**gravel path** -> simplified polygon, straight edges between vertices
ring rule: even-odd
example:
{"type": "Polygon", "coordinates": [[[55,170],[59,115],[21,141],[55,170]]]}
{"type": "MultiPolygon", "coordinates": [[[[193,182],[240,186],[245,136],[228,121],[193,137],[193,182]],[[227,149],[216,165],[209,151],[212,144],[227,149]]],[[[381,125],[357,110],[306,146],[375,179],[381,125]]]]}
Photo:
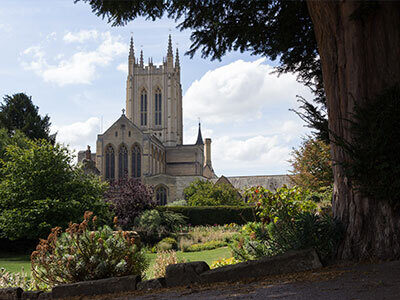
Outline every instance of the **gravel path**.
{"type": "Polygon", "coordinates": [[[210,286],[194,286],[176,289],[164,289],[157,293],[145,294],[133,294],[102,298],[91,298],[94,299],[137,300],[141,299],[146,300],[155,299],[159,300],[168,299],[205,299],[209,300],[230,299],[283,299],[306,300],[315,299],[368,300],[400,299],[400,261],[373,264],[361,264],[323,268],[315,272],[307,272],[270,277],[251,282],[217,284],[210,286]]]}

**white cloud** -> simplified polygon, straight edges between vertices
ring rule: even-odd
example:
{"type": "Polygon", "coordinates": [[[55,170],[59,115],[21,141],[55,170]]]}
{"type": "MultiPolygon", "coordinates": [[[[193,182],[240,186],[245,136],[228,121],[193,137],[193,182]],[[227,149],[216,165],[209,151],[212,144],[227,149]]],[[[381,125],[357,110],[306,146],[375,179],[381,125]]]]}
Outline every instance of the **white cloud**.
{"type": "Polygon", "coordinates": [[[280,173],[284,170],[287,170],[289,166],[287,161],[291,150],[291,147],[281,140],[280,136],[266,136],[258,135],[245,139],[236,138],[226,136],[212,140],[212,158],[215,171],[220,174],[220,170],[225,170],[225,175],[258,174],[266,175],[280,173]]]}
{"type": "Polygon", "coordinates": [[[65,144],[78,151],[81,150],[85,150],[87,145],[93,145],[95,142],[96,136],[100,131],[100,122],[99,118],[92,117],[84,122],[77,122],[69,125],[59,126],[56,125],[52,126],[52,132],[57,132],[57,141],[65,144]]]}
{"type": "Polygon", "coordinates": [[[25,69],[34,71],[38,75],[42,77],[47,82],[57,83],[60,86],[71,84],[90,84],[97,76],[98,72],[96,72],[98,67],[104,67],[110,64],[116,56],[127,53],[128,47],[126,44],[121,42],[121,38],[112,36],[109,32],[101,34],[101,44],[93,51],[80,51],[67,58],[63,58],[60,54],[55,57],[59,58],[57,64],[50,64],[46,61],[44,52],[41,47],[37,46],[30,47],[22,53],[26,56],[31,56],[31,62],[22,62],[22,65],[25,69]]]}
{"type": "Polygon", "coordinates": [[[122,71],[122,72],[127,74],[128,72],[128,64],[126,63],[122,63],[117,66],[117,70],[122,71]]]}
{"type": "Polygon", "coordinates": [[[0,24],[0,31],[3,31],[8,33],[12,31],[12,29],[10,25],[6,24],[0,24]]]}
{"type": "Polygon", "coordinates": [[[91,39],[96,40],[99,36],[99,35],[98,31],[94,30],[81,30],[75,33],[69,32],[64,35],[63,40],[68,43],[73,43],[75,42],[82,43],[86,41],[91,39]]]}
{"type": "Polygon", "coordinates": [[[195,80],[184,95],[184,113],[185,117],[192,120],[200,116],[202,120],[211,123],[218,123],[247,121],[261,118],[263,114],[263,110],[278,103],[294,103],[296,95],[300,93],[309,95],[309,91],[303,86],[296,82],[296,76],[292,74],[283,74],[278,78],[276,74],[270,74],[274,70],[272,66],[263,63],[266,61],[262,58],[252,62],[247,62],[242,60],[238,60],[232,63],[207,72],[200,80],[195,80]]]}

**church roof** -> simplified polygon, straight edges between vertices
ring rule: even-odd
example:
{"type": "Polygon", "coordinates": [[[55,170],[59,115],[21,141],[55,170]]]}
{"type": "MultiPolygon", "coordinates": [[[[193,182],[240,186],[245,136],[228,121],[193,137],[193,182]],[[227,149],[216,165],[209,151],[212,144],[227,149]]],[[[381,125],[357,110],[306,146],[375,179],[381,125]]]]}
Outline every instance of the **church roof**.
{"type": "MultiPolygon", "coordinates": [[[[278,188],[284,185],[293,186],[293,183],[288,175],[263,175],[259,176],[236,176],[228,177],[222,176],[226,179],[237,189],[242,191],[249,187],[258,186],[262,186],[272,191],[274,191],[278,188]]],[[[215,183],[220,179],[211,179],[211,181],[215,183]]]]}

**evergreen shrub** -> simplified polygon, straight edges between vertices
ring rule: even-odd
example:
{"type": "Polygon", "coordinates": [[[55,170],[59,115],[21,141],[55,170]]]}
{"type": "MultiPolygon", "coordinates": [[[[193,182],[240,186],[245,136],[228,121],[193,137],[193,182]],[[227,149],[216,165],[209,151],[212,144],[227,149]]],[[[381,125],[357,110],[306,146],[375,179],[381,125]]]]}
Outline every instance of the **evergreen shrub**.
{"type": "Polygon", "coordinates": [[[242,225],[250,221],[254,221],[256,217],[252,207],[238,206],[200,206],[196,207],[188,206],[177,206],[173,207],[159,206],[155,208],[161,212],[167,211],[172,212],[179,213],[187,218],[186,222],[192,226],[207,225],[223,225],[233,223],[237,224],[242,225]]]}

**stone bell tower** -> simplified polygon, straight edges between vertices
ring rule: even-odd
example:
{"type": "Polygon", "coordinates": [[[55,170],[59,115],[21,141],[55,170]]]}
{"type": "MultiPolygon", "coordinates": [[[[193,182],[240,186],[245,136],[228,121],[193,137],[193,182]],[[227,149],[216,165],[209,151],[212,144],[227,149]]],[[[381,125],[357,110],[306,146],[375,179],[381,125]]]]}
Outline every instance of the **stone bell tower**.
{"type": "Polygon", "coordinates": [[[176,49],[175,63],[173,53],[171,35],[169,35],[167,51],[167,56],[163,60],[163,64],[158,66],[153,65],[153,59],[149,57],[147,66],[144,64],[143,51],[140,52],[140,59],[136,59],[134,49],[133,38],[131,38],[129,55],[128,60],[128,72],[126,90],[126,110],[128,119],[130,120],[145,133],[151,134],[155,136],[162,142],[164,146],[171,146],[182,145],[183,141],[182,106],[182,90],[180,76],[180,66],[178,49],[176,49]]]}

